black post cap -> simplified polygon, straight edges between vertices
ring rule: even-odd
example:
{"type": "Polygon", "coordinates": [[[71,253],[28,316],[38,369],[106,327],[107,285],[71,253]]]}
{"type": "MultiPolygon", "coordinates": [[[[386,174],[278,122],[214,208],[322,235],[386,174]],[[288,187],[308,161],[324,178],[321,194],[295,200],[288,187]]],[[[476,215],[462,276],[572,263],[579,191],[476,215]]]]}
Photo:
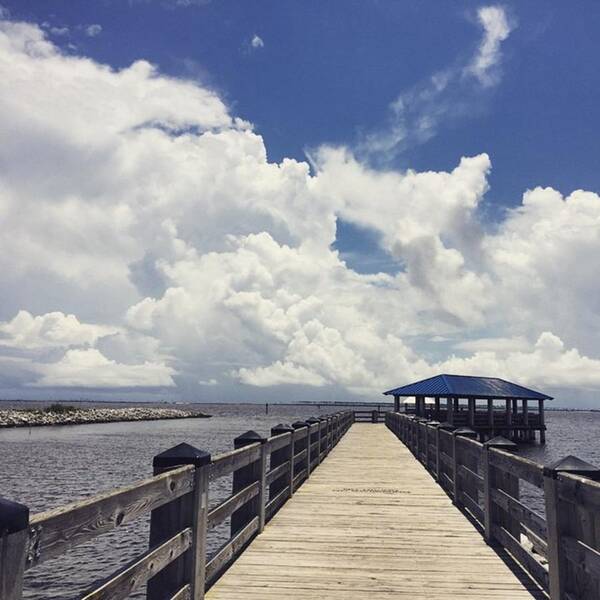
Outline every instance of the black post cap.
{"type": "Polygon", "coordinates": [[[461,436],[474,439],[477,438],[477,432],[476,432],[472,429],[468,427],[461,427],[453,431],[453,435],[457,436],[461,436]]]}
{"type": "Polygon", "coordinates": [[[554,478],[561,473],[568,473],[585,477],[595,480],[600,480],[600,469],[597,467],[573,455],[569,455],[549,465],[544,467],[544,475],[550,476],[554,478]]]}
{"type": "Polygon", "coordinates": [[[4,535],[18,532],[28,528],[29,524],[29,508],[25,505],[0,497],[0,538],[4,535]]]}
{"type": "Polygon", "coordinates": [[[439,428],[445,430],[450,431],[454,431],[452,430],[456,429],[456,426],[452,424],[447,421],[440,423],[439,428]]]}
{"type": "Polygon", "coordinates": [[[185,465],[203,466],[210,463],[211,459],[211,454],[207,452],[198,449],[186,443],[182,443],[157,455],[153,459],[153,467],[163,469],[172,468],[185,465]]]}
{"type": "Polygon", "coordinates": [[[276,436],[274,435],[279,435],[285,433],[292,432],[295,430],[288,424],[279,424],[271,428],[271,435],[276,436]]]}
{"type": "Polygon", "coordinates": [[[436,420],[433,420],[428,422],[428,425],[434,427],[440,426],[441,424],[440,422],[436,420]]]}
{"type": "Polygon", "coordinates": [[[307,423],[304,421],[297,421],[291,424],[294,429],[299,429],[305,427],[307,427],[307,423]]]}
{"type": "Polygon", "coordinates": [[[496,436],[484,442],[484,446],[490,448],[497,448],[510,451],[518,449],[518,445],[510,440],[502,436],[496,436]]]}
{"type": "Polygon", "coordinates": [[[306,422],[312,425],[313,424],[318,423],[320,422],[318,418],[314,417],[311,417],[307,419],[306,422]]]}
{"type": "Polygon", "coordinates": [[[267,438],[264,437],[252,430],[249,430],[234,439],[234,446],[236,449],[253,444],[258,442],[265,443],[267,438]]]}

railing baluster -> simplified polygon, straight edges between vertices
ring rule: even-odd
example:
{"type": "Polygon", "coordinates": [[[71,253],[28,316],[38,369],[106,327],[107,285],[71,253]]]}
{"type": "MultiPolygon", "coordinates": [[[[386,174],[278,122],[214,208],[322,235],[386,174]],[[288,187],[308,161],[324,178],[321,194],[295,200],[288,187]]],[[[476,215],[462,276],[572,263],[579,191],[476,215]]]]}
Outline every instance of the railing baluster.
{"type": "Polygon", "coordinates": [[[568,596],[574,598],[579,597],[573,594],[574,581],[570,578],[570,574],[564,540],[566,536],[577,536],[578,524],[573,522],[579,516],[560,498],[560,474],[576,474],[595,480],[600,479],[600,469],[574,456],[568,456],[544,468],[544,485],[548,554],[549,580],[549,592],[550,600],[562,600],[568,596]]]}
{"type": "Polygon", "coordinates": [[[259,493],[231,515],[231,537],[233,537],[240,531],[255,517],[259,517],[259,529],[262,515],[262,524],[264,528],[265,483],[264,479],[265,447],[266,439],[254,431],[249,431],[234,439],[234,448],[238,449],[258,443],[262,445],[259,458],[247,465],[236,470],[233,475],[232,494],[235,494],[255,482],[259,482],[260,486],[259,493]]]}
{"type": "MultiPolygon", "coordinates": [[[[200,556],[205,550],[207,494],[208,474],[202,468],[202,473],[196,472],[194,490],[152,511],[150,525],[150,549],[158,546],[189,527],[195,533],[191,548],[156,574],[147,582],[147,600],[161,600],[174,594],[187,583],[202,589],[204,584],[203,578],[205,557],[200,556]],[[202,518],[204,523],[198,524],[197,518],[202,518]],[[204,508],[200,509],[199,504],[204,501],[204,508]],[[198,484],[203,487],[198,489],[198,484]]],[[[184,465],[193,465],[198,469],[210,465],[211,455],[188,444],[183,443],[153,457],[154,476],[184,465]]]]}
{"type": "Polygon", "coordinates": [[[493,503],[492,496],[493,490],[497,489],[496,474],[496,470],[491,463],[490,456],[493,448],[500,448],[506,450],[517,450],[517,444],[505,438],[498,436],[484,443],[483,448],[484,453],[482,462],[483,468],[484,490],[483,489],[484,512],[484,533],[487,543],[493,543],[493,527],[496,521],[494,517],[496,509],[493,503]]]}

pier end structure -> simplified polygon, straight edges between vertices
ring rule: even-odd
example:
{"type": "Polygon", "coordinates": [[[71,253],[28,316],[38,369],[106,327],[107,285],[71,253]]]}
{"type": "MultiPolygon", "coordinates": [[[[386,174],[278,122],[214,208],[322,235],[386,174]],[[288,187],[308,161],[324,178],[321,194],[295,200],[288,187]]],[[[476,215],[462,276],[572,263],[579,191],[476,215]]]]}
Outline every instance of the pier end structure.
{"type": "Polygon", "coordinates": [[[456,427],[468,426],[478,433],[481,442],[500,435],[515,441],[534,441],[537,431],[540,443],[545,443],[545,433],[544,402],[553,398],[545,394],[499,378],[475,376],[442,374],[389,390],[383,393],[394,397],[394,412],[400,412],[401,399],[404,398],[404,412],[422,418],[448,423],[456,427]]]}

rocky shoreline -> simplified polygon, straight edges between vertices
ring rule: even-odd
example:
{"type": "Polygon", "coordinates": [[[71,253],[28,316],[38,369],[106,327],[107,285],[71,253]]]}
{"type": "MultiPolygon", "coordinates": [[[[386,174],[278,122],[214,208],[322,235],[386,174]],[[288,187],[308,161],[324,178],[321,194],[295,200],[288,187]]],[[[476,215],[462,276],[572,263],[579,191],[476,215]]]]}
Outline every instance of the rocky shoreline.
{"type": "Polygon", "coordinates": [[[122,408],[75,408],[67,407],[60,410],[29,409],[21,410],[16,409],[0,410],[0,428],[13,427],[26,427],[60,425],[71,425],[154,420],[192,418],[208,418],[212,416],[201,412],[171,408],[142,407],[122,408]]]}

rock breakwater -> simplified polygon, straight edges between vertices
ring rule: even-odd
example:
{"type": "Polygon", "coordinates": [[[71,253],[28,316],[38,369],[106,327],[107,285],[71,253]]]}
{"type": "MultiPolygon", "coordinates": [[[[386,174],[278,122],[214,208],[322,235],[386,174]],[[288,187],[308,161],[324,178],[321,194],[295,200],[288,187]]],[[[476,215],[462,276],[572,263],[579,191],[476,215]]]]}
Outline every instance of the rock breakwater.
{"type": "Polygon", "coordinates": [[[67,407],[58,411],[39,409],[17,410],[0,410],[0,427],[24,427],[58,425],[72,425],[94,423],[101,423],[135,421],[190,418],[207,418],[211,416],[201,412],[170,408],[142,407],[120,408],[75,408],[67,407]]]}

